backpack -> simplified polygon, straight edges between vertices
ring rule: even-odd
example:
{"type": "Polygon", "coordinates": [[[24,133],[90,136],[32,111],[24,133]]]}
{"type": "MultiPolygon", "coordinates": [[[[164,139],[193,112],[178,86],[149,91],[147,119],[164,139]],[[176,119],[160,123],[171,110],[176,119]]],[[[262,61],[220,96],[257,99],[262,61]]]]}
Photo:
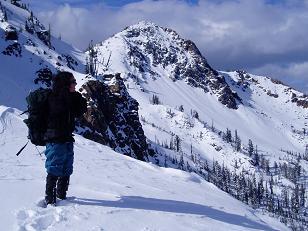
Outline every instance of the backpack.
{"type": "Polygon", "coordinates": [[[33,144],[39,146],[44,146],[46,145],[46,141],[44,141],[44,135],[46,131],[47,127],[48,104],[48,97],[51,93],[51,89],[46,89],[40,88],[30,93],[26,98],[26,99],[28,106],[28,118],[22,121],[27,125],[28,129],[28,138],[31,142],[33,144]]]}

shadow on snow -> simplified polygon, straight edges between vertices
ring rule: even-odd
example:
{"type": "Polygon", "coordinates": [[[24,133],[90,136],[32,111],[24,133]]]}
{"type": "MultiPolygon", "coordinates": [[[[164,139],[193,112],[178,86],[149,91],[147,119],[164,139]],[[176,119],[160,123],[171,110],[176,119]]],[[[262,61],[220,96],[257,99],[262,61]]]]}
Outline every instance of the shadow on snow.
{"type": "Polygon", "coordinates": [[[249,228],[256,229],[274,231],[275,229],[270,228],[267,224],[254,221],[244,216],[229,213],[206,206],[198,204],[188,202],[169,200],[151,198],[147,198],[135,196],[122,196],[119,200],[115,201],[100,200],[96,199],[79,198],[75,198],[69,202],[74,203],[81,205],[98,206],[108,207],[123,208],[137,209],[157,211],[166,212],[187,214],[194,215],[201,215],[222,222],[249,228]]]}

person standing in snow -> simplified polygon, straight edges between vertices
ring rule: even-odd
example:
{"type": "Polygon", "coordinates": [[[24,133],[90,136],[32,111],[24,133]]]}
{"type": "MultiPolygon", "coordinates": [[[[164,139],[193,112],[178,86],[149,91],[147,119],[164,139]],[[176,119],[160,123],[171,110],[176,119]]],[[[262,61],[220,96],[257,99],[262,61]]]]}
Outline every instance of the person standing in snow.
{"type": "Polygon", "coordinates": [[[73,148],[74,142],[73,133],[75,126],[75,119],[85,113],[87,109],[86,101],[79,92],[75,92],[76,80],[71,72],[59,72],[53,79],[52,90],[48,98],[47,123],[47,129],[44,138],[46,142],[46,148],[45,152],[46,158],[45,166],[47,171],[45,199],[46,204],[55,204],[57,198],[62,199],[66,199],[66,194],[68,189],[70,176],[73,172],[73,165],[74,155],[73,148]]]}

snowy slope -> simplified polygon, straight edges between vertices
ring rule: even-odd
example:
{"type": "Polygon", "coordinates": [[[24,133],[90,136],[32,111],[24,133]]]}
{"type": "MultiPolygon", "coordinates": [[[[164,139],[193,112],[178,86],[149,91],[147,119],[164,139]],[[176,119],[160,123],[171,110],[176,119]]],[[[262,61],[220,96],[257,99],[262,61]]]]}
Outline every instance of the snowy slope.
{"type": "Polygon", "coordinates": [[[145,163],[116,153],[109,148],[77,136],[75,147],[75,164],[69,192],[69,200],[59,202],[59,206],[43,208],[39,207],[44,190],[45,182],[44,157],[39,155],[33,145],[29,145],[18,158],[13,154],[24,144],[26,129],[18,110],[0,106],[0,140],[1,154],[0,181],[2,204],[0,215],[1,230],[127,230],[201,230],[288,230],[283,224],[243,204],[196,175],[178,170],[158,167],[150,163],[145,163]]]}

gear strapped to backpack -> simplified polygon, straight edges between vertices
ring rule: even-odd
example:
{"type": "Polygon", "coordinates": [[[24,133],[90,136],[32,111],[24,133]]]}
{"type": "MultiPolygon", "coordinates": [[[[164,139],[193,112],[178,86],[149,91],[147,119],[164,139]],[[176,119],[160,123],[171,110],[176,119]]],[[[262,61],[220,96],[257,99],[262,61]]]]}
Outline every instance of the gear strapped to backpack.
{"type": "Polygon", "coordinates": [[[46,141],[44,141],[44,135],[46,131],[47,127],[48,100],[48,97],[51,92],[51,89],[46,89],[40,88],[30,93],[26,98],[26,99],[28,106],[28,110],[25,112],[28,112],[28,118],[24,120],[28,128],[28,139],[30,139],[31,143],[38,146],[44,146],[46,145],[46,141]]]}

